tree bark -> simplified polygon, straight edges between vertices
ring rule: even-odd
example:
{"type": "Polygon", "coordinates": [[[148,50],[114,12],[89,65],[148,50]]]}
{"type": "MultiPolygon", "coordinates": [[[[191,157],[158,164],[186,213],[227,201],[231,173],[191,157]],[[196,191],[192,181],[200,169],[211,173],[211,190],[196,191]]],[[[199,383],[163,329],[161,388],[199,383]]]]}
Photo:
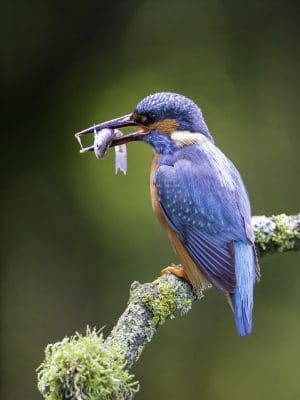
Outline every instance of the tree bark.
{"type": "MultiPolygon", "coordinates": [[[[102,398],[109,399],[131,399],[139,388],[137,382],[132,382],[132,377],[129,373],[130,368],[139,358],[146,345],[150,342],[160,326],[165,323],[167,319],[175,317],[175,313],[186,314],[191,308],[194,301],[203,297],[202,293],[197,292],[186,282],[170,274],[159,277],[154,282],[142,284],[135,282],[131,285],[128,305],[110,334],[105,341],[99,334],[98,351],[101,355],[95,368],[94,353],[89,359],[88,352],[91,347],[91,342],[94,346],[96,332],[88,330],[86,336],[79,335],[69,338],[65,338],[63,341],[47,347],[45,360],[38,369],[39,389],[47,400],[71,398],[76,399],[102,398]],[[107,379],[97,380],[89,380],[89,377],[97,375],[98,367],[102,375],[107,368],[110,385],[107,379]],[[121,378],[120,365],[128,374],[121,378]],[[119,379],[111,380],[115,373],[119,379]],[[114,387],[113,381],[118,382],[118,387],[114,387]],[[86,357],[81,357],[85,352],[86,345],[86,357]],[[124,383],[119,381],[124,378],[124,383]],[[83,371],[87,371],[83,377],[83,371]],[[57,360],[61,360],[59,365],[57,360]],[[104,398],[102,393],[106,394],[104,398]]],[[[255,244],[259,257],[274,252],[296,251],[300,249],[300,215],[289,216],[281,215],[269,217],[259,216],[251,218],[255,235],[255,244]]]]}

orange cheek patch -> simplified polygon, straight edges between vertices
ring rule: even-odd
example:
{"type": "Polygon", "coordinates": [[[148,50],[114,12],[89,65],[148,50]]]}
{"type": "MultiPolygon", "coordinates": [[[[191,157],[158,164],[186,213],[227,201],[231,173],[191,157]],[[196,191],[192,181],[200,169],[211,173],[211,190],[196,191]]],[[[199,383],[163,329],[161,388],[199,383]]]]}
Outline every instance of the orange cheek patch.
{"type": "Polygon", "coordinates": [[[150,125],[150,129],[152,130],[156,130],[163,133],[170,134],[176,130],[178,126],[178,123],[173,119],[167,119],[159,121],[158,121],[150,125]]]}

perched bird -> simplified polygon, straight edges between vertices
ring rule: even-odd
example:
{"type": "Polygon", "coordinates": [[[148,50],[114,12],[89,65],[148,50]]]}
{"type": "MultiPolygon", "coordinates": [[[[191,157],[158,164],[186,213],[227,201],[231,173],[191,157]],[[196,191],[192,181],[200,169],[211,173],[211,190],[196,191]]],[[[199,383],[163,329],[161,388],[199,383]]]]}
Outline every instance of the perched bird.
{"type": "Polygon", "coordinates": [[[247,192],[239,173],[230,160],[217,148],[205,122],[200,109],[194,102],[184,96],[174,93],[163,92],[150,95],[139,102],[133,112],[123,117],[108,121],[79,132],[77,136],[107,128],[118,128],[128,126],[138,126],[141,130],[113,141],[112,146],[133,141],[142,141],[152,146],[154,151],[151,173],[151,195],[154,212],[165,230],[181,262],[183,268],[179,269],[172,265],[164,269],[163,273],[170,272],[187,280],[197,289],[205,288],[208,282],[227,297],[234,313],[237,331],[242,336],[250,334],[252,330],[253,290],[255,281],[259,279],[260,273],[254,245],[254,236],[251,224],[251,212],[247,192]]]}

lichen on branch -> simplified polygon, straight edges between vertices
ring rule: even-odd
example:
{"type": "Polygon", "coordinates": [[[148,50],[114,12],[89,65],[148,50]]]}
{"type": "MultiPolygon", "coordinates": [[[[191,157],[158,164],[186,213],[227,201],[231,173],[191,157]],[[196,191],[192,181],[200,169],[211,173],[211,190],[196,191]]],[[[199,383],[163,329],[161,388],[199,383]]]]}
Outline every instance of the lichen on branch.
{"type": "MultiPolygon", "coordinates": [[[[104,340],[102,333],[95,330],[87,329],[86,335],[76,334],[57,343],[48,345],[45,351],[45,359],[38,369],[38,388],[46,400],[130,400],[139,389],[139,384],[129,372],[130,368],[139,358],[146,345],[150,342],[160,326],[170,319],[174,318],[176,313],[185,314],[191,309],[193,301],[202,297],[202,293],[196,293],[188,283],[172,275],[165,275],[150,283],[141,284],[137,282],[133,283],[130,290],[130,296],[127,307],[108,337],[104,340]]],[[[252,218],[256,246],[259,256],[273,252],[283,252],[293,250],[300,250],[300,215],[288,216],[282,214],[277,216],[269,217],[261,216],[252,218]]]]}
{"type": "Polygon", "coordinates": [[[270,217],[259,216],[252,217],[252,223],[255,236],[255,241],[256,247],[260,255],[276,251],[281,252],[292,250],[298,250],[300,247],[300,214],[293,216],[288,216],[284,214],[270,217]]]}
{"type": "Polygon", "coordinates": [[[105,342],[109,345],[117,342],[124,352],[127,361],[126,368],[130,368],[139,357],[146,344],[151,341],[157,330],[167,319],[174,318],[175,312],[179,312],[182,316],[190,310],[192,303],[201,294],[196,294],[188,283],[175,277],[174,275],[166,275],[157,279],[151,283],[140,284],[139,282],[135,282],[131,285],[129,302],[127,307],[105,342]]]}

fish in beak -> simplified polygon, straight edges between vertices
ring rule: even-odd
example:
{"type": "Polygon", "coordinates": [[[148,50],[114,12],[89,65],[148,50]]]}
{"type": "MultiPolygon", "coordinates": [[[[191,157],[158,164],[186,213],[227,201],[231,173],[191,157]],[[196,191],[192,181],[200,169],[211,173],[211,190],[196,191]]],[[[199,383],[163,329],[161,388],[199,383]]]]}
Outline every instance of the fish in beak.
{"type": "Polygon", "coordinates": [[[124,116],[98,124],[79,132],[74,135],[81,147],[80,153],[83,153],[93,151],[98,159],[104,158],[110,146],[115,148],[115,166],[116,174],[119,170],[126,174],[127,168],[127,158],[126,143],[139,140],[149,131],[147,128],[137,123],[134,119],[132,113],[124,116]],[[81,141],[81,137],[87,134],[94,134],[94,144],[91,146],[83,148],[81,141]],[[142,130],[124,136],[118,128],[127,127],[129,126],[140,126],[142,130]]]}
{"type": "MultiPolygon", "coordinates": [[[[88,134],[94,134],[105,129],[112,129],[110,130],[131,126],[139,126],[133,118],[133,114],[129,114],[109,121],[104,122],[81,131],[75,134],[75,137],[79,143],[82,149],[80,152],[91,151],[95,150],[93,146],[87,148],[83,148],[81,141],[81,136],[88,134]]],[[[113,139],[109,146],[111,147],[127,143],[132,141],[136,141],[140,139],[144,135],[147,133],[144,128],[140,131],[120,137],[117,137],[113,139]]]]}

